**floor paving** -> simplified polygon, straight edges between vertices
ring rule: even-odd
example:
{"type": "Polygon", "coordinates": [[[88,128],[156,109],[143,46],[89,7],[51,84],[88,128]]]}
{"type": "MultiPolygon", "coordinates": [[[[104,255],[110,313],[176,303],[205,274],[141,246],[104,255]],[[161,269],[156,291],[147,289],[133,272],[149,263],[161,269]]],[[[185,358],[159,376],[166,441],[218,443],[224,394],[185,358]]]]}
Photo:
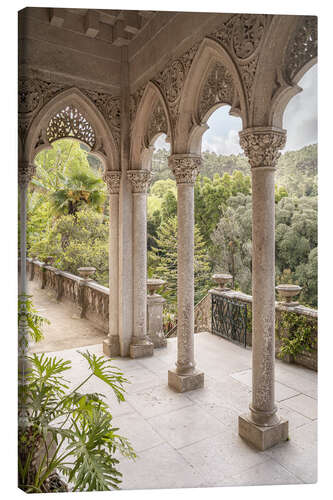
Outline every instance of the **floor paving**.
{"type": "MultiPolygon", "coordinates": [[[[317,478],[317,373],[302,367],[276,361],[276,393],[280,415],[289,419],[289,440],[261,453],[251,447],[238,436],[237,427],[238,415],[247,411],[251,396],[251,351],[208,333],[195,334],[195,349],[198,368],[205,372],[205,388],[181,394],[175,392],[167,386],[167,370],[174,367],[177,350],[177,339],[169,339],[167,348],[155,349],[153,357],[141,359],[115,358],[113,362],[124,374],[129,381],[125,402],[118,403],[111,391],[100,380],[90,380],[86,389],[101,392],[105,395],[119,433],[129,438],[137,454],[135,462],[121,456],[119,468],[123,475],[122,489],[137,489],[285,484],[315,483],[317,478]]],[[[77,352],[86,350],[98,354],[103,354],[99,332],[95,337],[95,342],[90,345],[85,344],[85,336],[80,341],[76,331],[73,349],[65,349],[60,341],[57,348],[51,351],[50,346],[54,346],[54,333],[48,345],[49,330],[43,344],[32,347],[36,352],[46,350],[49,354],[71,360],[73,369],[66,374],[72,388],[88,373],[87,361],[77,352]]],[[[60,313],[62,304],[48,304],[49,299],[43,295],[41,305],[54,321],[60,313]]],[[[62,326],[68,321],[67,326],[63,331],[70,337],[71,311],[63,308],[62,326]]],[[[84,328],[90,328],[91,341],[94,337],[94,329],[87,321],[84,328]]],[[[40,307],[39,299],[43,291],[39,291],[35,304],[40,307]]]]}

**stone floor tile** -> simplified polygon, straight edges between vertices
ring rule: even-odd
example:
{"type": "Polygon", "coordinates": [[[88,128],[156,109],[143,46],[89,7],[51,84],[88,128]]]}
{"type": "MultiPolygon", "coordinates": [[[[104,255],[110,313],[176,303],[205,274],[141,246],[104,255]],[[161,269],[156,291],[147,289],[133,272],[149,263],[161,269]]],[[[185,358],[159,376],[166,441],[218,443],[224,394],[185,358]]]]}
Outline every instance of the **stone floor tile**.
{"type": "MultiPolygon", "coordinates": [[[[161,436],[172,446],[177,449],[214,435],[218,434],[226,429],[223,424],[196,405],[184,408],[151,418],[148,421],[161,436]]],[[[228,428],[226,433],[231,434],[228,428]]]]}
{"type": "Polygon", "coordinates": [[[290,439],[301,447],[305,447],[309,445],[317,445],[318,436],[317,421],[310,421],[309,423],[295,429],[293,431],[290,435],[290,439]]]}
{"type": "Polygon", "coordinates": [[[291,473],[301,480],[306,483],[315,483],[317,480],[317,451],[316,446],[304,443],[301,446],[291,438],[290,441],[282,443],[264,452],[268,456],[273,459],[288,470],[291,473]]]}
{"type": "Polygon", "coordinates": [[[126,385],[126,390],[127,394],[140,391],[146,389],[160,385],[161,385],[161,378],[157,375],[143,366],[139,366],[134,370],[130,370],[125,375],[127,379],[130,383],[126,385]]]}
{"type": "Polygon", "coordinates": [[[165,443],[144,451],[143,451],[134,462],[126,459],[122,458],[118,467],[123,474],[124,479],[121,485],[121,489],[150,489],[203,487],[204,483],[204,479],[198,469],[191,467],[183,457],[167,443],[165,443]]]}
{"type": "Polygon", "coordinates": [[[204,477],[206,486],[215,486],[224,485],[229,482],[227,480],[231,476],[246,470],[252,466],[259,464],[267,460],[267,456],[262,452],[257,451],[245,443],[239,436],[228,434],[224,432],[220,434],[183,448],[179,450],[182,455],[194,468],[199,469],[204,477]]]}
{"type": "MultiPolygon", "coordinates": [[[[277,402],[283,401],[285,399],[298,395],[301,391],[296,391],[286,385],[276,381],[275,384],[275,397],[277,402]]],[[[252,387],[252,369],[234,373],[230,376],[236,380],[247,386],[251,389],[252,387]]]]}
{"type": "Polygon", "coordinates": [[[136,412],[130,414],[114,418],[113,423],[114,426],[119,427],[119,434],[125,436],[130,442],[135,452],[138,454],[144,450],[151,448],[163,442],[163,440],[159,434],[155,431],[148,421],[136,412]]]}
{"type": "Polygon", "coordinates": [[[177,393],[167,386],[161,385],[156,387],[150,388],[136,392],[130,393],[127,395],[127,399],[131,406],[133,406],[140,414],[146,418],[149,418],[158,415],[166,414],[174,410],[193,405],[193,403],[185,394],[177,393]]]}
{"type": "Polygon", "coordinates": [[[235,485],[240,486],[269,485],[302,484],[302,481],[279,464],[273,460],[270,459],[262,463],[256,465],[242,472],[232,476],[229,481],[235,485]]]}
{"type": "Polygon", "coordinates": [[[283,402],[277,405],[278,409],[277,412],[279,416],[289,421],[289,431],[295,429],[311,422],[312,422],[312,420],[297,412],[283,405],[283,402]]]}
{"type": "Polygon", "coordinates": [[[317,401],[314,399],[304,394],[301,394],[283,401],[283,405],[294,410],[311,419],[314,420],[317,418],[317,401]]]}

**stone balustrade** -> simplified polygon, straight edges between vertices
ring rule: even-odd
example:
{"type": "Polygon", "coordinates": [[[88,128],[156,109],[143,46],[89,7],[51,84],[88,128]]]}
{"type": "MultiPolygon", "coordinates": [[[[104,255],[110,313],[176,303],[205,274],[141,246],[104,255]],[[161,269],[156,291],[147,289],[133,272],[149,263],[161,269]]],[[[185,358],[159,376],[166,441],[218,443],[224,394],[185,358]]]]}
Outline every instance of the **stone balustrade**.
{"type": "Polygon", "coordinates": [[[93,281],[88,281],[83,278],[67,272],[59,270],[52,266],[28,257],[27,261],[28,275],[30,280],[40,281],[41,288],[53,291],[57,301],[66,301],[73,303],[77,306],[78,314],[90,321],[97,327],[107,334],[109,329],[109,288],[103,286],[93,281]]]}
{"type": "MultiPolygon", "coordinates": [[[[279,302],[275,302],[276,324],[275,349],[277,357],[284,337],[288,337],[289,333],[284,325],[283,318],[285,316],[287,320],[294,315],[301,316],[304,320],[304,324],[310,326],[313,331],[313,342],[316,346],[317,340],[317,326],[318,314],[317,310],[306,307],[299,304],[295,305],[289,305],[279,302]]],[[[230,290],[222,290],[218,288],[210,289],[208,294],[195,307],[195,315],[204,318],[211,318],[211,294],[217,294],[241,303],[247,304],[248,313],[247,336],[246,342],[248,346],[252,346],[252,327],[251,323],[252,311],[252,296],[238,291],[230,290]]],[[[316,347],[311,351],[304,350],[293,357],[286,356],[283,360],[287,362],[292,362],[304,366],[313,370],[317,370],[317,349],[316,347]]],[[[211,320],[205,319],[202,323],[196,331],[211,331],[211,320]]]]}

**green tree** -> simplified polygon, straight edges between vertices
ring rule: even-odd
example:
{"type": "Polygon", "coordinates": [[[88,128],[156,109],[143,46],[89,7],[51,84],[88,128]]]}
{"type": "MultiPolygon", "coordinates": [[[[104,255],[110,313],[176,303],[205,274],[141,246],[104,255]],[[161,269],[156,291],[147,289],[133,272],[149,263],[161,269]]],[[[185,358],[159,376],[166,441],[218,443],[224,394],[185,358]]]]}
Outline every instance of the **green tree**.
{"type": "MultiPolygon", "coordinates": [[[[167,281],[167,287],[166,297],[169,303],[175,305],[176,301],[177,287],[177,229],[178,225],[176,216],[163,221],[157,232],[156,244],[149,253],[149,272],[152,277],[158,277],[167,281]]],[[[210,269],[204,241],[197,226],[195,226],[194,233],[194,272],[195,294],[195,304],[207,293],[210,281],[210,269]]]]}

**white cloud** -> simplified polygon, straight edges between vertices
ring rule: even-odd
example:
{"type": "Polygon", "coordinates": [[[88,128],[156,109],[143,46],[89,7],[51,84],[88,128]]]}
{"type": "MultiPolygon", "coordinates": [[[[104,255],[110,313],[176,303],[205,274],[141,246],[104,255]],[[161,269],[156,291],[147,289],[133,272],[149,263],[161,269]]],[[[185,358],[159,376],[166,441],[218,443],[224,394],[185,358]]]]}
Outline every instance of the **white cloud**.
{"type": "Polygon", "coordinates": [[[238,154],[242,152],[242,151],[239,145],[239,141],[238,130],[234,129],[230,129],[226,135],[218,135],[208,134],[203,137],[202,146],[202,152],[207,150],[219,154],[227,155],[234,154],[238,154]]]}

